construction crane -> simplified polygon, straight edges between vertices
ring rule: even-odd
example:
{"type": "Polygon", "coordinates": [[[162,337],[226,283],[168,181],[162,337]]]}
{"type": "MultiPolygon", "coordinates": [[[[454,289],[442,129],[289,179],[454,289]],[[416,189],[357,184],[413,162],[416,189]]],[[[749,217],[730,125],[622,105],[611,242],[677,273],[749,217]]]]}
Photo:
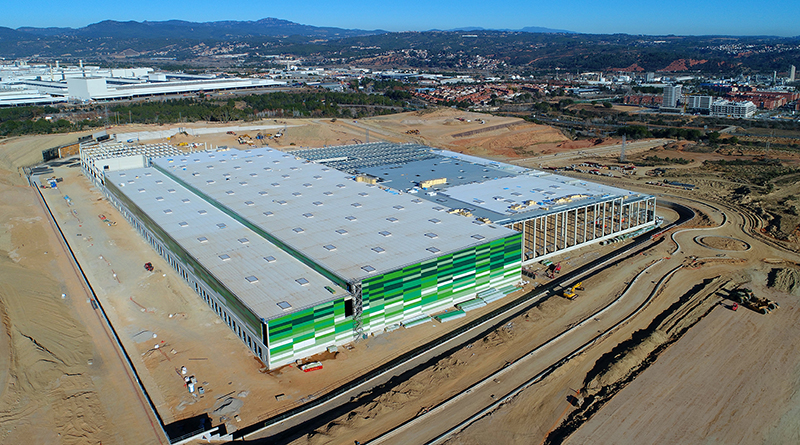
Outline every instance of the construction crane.
{"type": "Polygon", "coordinates": [[[562,295],[566,298],[569,299],[574,299],[577,295],[578,294],[574,291],[580,290],[581,291],[585,289],[582,286],[582,282],[578,282],[570,288],[564,290],[562,295]]]}

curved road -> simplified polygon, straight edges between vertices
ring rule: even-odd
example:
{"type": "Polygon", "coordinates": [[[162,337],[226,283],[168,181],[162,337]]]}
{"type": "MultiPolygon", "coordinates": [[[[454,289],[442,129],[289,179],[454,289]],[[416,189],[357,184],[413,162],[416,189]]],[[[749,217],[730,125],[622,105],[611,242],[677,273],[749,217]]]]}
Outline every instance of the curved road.
{"type": "MultiPolygon", "coordinates": [[[[625,257],[629,252],[646,243],[651,243],[650,234],[644,234],[629,244],[564,275],[561,279],[553,282],[501,307],[488,319],[473,326],[465,332],[450,338],[442,344],[422,346],[416,353],[380,370],[373,375],[363,378],[296,409],[244,428],[234,433],[234,438],[242,438],[270,443],[280,443],[287,442],[333,420],[339,416],[370,400],[353,402],[354,398],[379,386],[392,379],[392,386],[410,378],[422,367],[426,367],[447,355],[499,328],[549,295],[555,295],[554,290],[592,275],[625,257]]],[[[663,230],[685,223],[693,217],[694,211],[677,203],[663,202],[663,206],[676,210],[680,219],[663,230]]],[[[596,324],[586,321],[593,331],[608,329],[615,323],[600,319],[596,324]]],[[[632,310],[639,305],[641,301],[626,300],[619,305],[632,310]]],[[[568,340],[570,345],[580,345],[582,340],[568,340]]],[[[555,362],[546,360],[548,364],[555,362]]]]}

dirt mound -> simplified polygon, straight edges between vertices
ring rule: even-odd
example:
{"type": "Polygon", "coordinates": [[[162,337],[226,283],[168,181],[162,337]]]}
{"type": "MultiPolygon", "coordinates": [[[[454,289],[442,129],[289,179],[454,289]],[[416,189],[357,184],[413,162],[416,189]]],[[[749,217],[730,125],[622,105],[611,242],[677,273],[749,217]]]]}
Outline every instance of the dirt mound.
{"type": "Polygon", "coordinates": [[[800,270],[791,268],[773,268],[768,275],[768,286],[793,295],[800,296],[800,270]]]}
{"type": "Polygon", "coordinates": [[[711,236],[697,238],[697,241],[700,245],[714,249],[732,251],[744,251],[749,249],[750,245],[743,241],[734,238],[711,236]]]}

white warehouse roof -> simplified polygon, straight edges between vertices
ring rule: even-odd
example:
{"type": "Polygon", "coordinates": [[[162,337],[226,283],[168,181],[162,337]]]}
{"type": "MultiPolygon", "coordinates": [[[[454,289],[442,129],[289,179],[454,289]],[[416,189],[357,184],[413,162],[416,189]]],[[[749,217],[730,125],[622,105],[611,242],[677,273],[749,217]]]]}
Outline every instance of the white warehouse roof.
{"type": "Polygon", "coordinates": [[[393,190],[355,181],[346,173],[267,148],[242,152],[238,151],[194,153],[179,157],[154,159],[153,163],[236,213],[346,281],[355,282],[365,278],[511,235],[516,232],[501,226],[483,224],[473,219],[447,213],[447,208],[409,194],[399,194],[393,190]]]}
{"type": "Polygon", "coordinates": [[[221,211],[195,195],[158,171],[150,167],[106,173],[106,181],[111,182],[141,209],[190,255],[194,258],[232,292],[259,318],[270,319],[285,315],[286,311],[294,311],[336,298],[340,298],[348,294],[329,280],[221,211]],[[277,305],[283,301],[292,306],[285,309],[277,305]]]}

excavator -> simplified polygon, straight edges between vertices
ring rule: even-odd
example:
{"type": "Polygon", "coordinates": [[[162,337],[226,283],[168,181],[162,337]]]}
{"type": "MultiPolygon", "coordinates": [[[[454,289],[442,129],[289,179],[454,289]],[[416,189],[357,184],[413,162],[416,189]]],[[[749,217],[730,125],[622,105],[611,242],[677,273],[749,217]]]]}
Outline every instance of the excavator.
{"type": "Polygon", "coordinates": [[[578,290],[583,291],[584,289],[582,286],[582,282],[578,282],[570,288],[564,290],[562,296],[568,299],[574,299],[577,295],[576,291],[578,290]]]}

